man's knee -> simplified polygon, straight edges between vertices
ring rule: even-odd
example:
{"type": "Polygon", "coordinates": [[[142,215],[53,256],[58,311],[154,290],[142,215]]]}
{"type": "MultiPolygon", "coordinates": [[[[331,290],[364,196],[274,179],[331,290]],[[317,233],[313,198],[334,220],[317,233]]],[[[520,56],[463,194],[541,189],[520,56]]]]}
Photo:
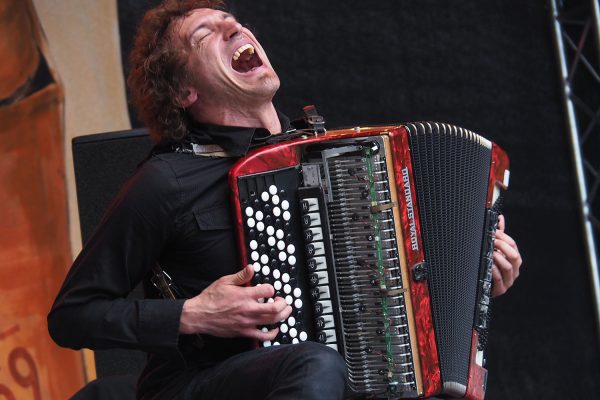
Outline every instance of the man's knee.
{"type": "Polygon", "coordinates": [[[304,361],[309,363],[310,368],[314,370],[327,371],[329,376],[336,373],[340,377],[346,380],[346,366],[343,357],[335,350],[327,346],[313,342],[304,342],[294,346],[299,346],[298,352],[302,352],[304,361]]]}

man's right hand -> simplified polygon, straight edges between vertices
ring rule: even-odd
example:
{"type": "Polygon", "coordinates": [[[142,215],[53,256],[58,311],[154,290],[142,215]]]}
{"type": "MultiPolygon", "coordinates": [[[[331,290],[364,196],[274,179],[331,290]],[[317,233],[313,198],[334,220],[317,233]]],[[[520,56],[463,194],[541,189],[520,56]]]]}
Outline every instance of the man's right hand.
{"type": "Polygon", "coordinates": [[[292,308],[280,297],[276,297],[273,302],[259,302],[258,300],[272,297],[274,293],[273,285],[265,284],[249,287],[244,286],[252,279],[254,273],[252,265],[248,265],[237,273],[224,276],[214,282],[198,295],[184,302],[179,331],[183,334],[206,334],[221,337],[249,337],[263,341],[274,339],[278,332],[278,328],[263,332],[256,326],[261,325],[269,325],[285,319],[291,314],[292,308]]]}

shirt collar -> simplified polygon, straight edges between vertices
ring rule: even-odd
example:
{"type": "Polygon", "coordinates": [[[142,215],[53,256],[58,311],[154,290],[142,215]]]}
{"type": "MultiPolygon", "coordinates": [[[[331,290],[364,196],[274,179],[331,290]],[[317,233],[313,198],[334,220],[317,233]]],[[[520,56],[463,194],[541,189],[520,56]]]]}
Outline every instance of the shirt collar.
{"type": "MultiPolygon", "coordinates": [[[[264,143],[272,135],[266,128],[256,128],[227,126],[208,124],[196,124],[190,129],[189,140],[194,143],[201,144],[218,144],[227,152],[234,156],[244,156],[251,149],[264,143]]],[[[291,129],[290,119],[282,113],[277,112],[281,125],[283,135],[291,129]]]]}

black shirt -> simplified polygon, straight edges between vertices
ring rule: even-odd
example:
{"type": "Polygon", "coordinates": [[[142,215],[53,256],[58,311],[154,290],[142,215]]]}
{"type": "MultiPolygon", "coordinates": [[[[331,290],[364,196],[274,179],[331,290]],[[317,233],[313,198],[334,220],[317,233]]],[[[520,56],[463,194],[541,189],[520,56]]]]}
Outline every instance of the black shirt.
{"type": "MultiPolygon", "coordinates": [[[[96,349],[119,348],[140,349],[150,354],[148,363],[139,381],[138,397],[169,398],[184,386],[199,369],[206,368],[232,355],[251,348],[249,340],[240,338],[228,339],[204,336],[204,347],[192,346],[192,337],[178,334],[180,317],[184,300],[162,300],[148,291],[149,299],[125,299],[129,292],[141,282],[148,282],[153,264],[158,261],[171,276],[175,284],[191,295],[197,294],[221,276],[238,272],[241,268],[232,222],[227,174],[235,162],[255,145],[264,141],[270,134],[264,129],[202,125],[193,129],[186,141],[200,144],[218,144],[233,157],[212,158],[172,151],[170,146],[156,147],[151,157],[141,164],[116,197],[92,236],[76,259],[67,276],[48,317],[50,333],[58,344],[75,349],[86,348],[96,349]]],[[[280,114],[282,130],[287,131],[290,126],[289,120],[280,114]]]]}

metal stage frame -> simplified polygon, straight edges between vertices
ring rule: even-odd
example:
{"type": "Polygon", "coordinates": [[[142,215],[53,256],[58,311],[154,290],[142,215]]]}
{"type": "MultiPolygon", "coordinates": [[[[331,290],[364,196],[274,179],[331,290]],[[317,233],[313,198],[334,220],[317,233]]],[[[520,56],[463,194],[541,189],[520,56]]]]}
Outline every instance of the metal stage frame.
{"type": "Polygon", "coordinates": [[[598,255],[600,232],[600,8],[597,0],[551,0],[554,33],[564,95],[563,96],[572,150],[572,155],[578,188],[578,196],[580,203],[580,213],[584,230],[585,243],[595,304],[597,328],[600,328],[600,276],[598,255]]]}

